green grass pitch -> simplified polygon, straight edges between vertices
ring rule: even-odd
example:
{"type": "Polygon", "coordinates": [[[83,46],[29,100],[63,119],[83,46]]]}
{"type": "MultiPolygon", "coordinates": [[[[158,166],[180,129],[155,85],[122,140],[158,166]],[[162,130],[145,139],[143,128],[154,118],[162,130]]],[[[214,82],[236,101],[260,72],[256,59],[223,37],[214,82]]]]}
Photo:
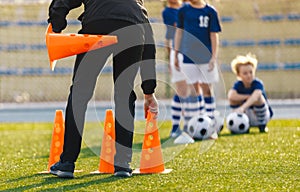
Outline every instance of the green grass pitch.
{"type": "MultiPolygon", "coordinates": [[[[88,123],[85,130],[84,141],[80,155],[75,168],[83,171],[75,174],[75,179],[60,179],[48,174],[39,174],[40,170],[44,172],[47,168],[52,129],[52,123],[18,123],[0,124],[0,191],[300,191],[300,120],[272,120],[269,124],[270,133],[261,135],[255,127],[250,130],[250,134],[232,136],[225,127],[218,140],[199,141],[193,144],[175,146],[168,143],[168,134],[171,126],[171,122],[158,122],[164,157],[167,161],[164,167],[174,169],[170,174],[158,174],[138,175],[125,179],[117,179],[110,174],[98,175],[91,175],[90,172],[98,169],[99,161],[99,154],[101,138],[93,138],[92,130],[101,129],[100,123],[88,123]]],[[[134,140],[134,147],[135,151],[132,166],[137,167],[143,138],[142,134],[137,134],[134,140]]],[[[137,122],[136,132],[143,133],[144,122],[137,122]]]]}

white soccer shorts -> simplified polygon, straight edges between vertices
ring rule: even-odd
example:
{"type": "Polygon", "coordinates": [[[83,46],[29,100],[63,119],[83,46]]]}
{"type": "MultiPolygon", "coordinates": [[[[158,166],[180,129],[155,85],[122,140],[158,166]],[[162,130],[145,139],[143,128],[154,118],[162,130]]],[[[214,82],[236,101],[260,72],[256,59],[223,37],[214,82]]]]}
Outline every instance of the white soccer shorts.
{"type": "Polygon", "coordinates": [[[189,84],[193,84],[198,82],[201,83],[205,83],[209,84],[218,82],[219,81],[218,66],[216,65],[213,70],[209,72],[208,69],[209,64],[198,64],[184,63],[180,66],[181,68],[181,70],[186,77],[186,82],[189,84]]]}

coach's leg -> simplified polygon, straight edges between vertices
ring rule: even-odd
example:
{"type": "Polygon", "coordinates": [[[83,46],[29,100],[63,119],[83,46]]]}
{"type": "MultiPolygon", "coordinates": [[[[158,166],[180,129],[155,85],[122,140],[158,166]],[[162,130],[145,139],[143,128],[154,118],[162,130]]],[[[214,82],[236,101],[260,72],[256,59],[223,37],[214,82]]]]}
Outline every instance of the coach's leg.
{"type": "Polygon", "coordinates": [[[130,172],[130,168],[129,163],[131,162],[132,154],[132,146],[134,126],[135,104],[136,96],[133,90],[134,88],[134,80],[138,70],[138,62],[141,57],[131,56],[135,54],[141,56],[141,48],[133,47],[135,48],[130,48],[119,53],[114,57],[114,64],[113,68],[114,80],[114,90],[115,112],[115,122],[116,144],[116,152],[114,160],[115,162],[115,172],[123,170],[130,172]]]}
{"type": "Polygon", "coordinates": [[[105,62],[111,51],[108,49],[100,49],[98,50],[89,52],[85,54],[78,55],[75,63],[72,84],[69,95],[66,109],[65,126],[65,131],[63,152],[61,155],[61,161],[75,162],[78,157],[80,150],[81,146],[83,129],[85,120],[85,114],[87,107],[87,105],[93,94],[97,79],[98,76],[105,63],[105,62]]]}
{"type": "Polygon", "coordinates": [[[114,91],[115,113],[115,123],[116,143],[115,141],[116,153],[114,159],[115,172],[123,171],[127,172],[131,172],[130,165],[132,157],[132,148],[134,125],[134,116],[135,104],[136,96],[133,90],[134,88],[134,81],[139,68],[142,57],[143,45],[143,34],[140,27],[132,25],[120,21],[120,25],[130,25],[116,32],[118,36],[118,48],[114,51],[113,64],[114,91]]]}

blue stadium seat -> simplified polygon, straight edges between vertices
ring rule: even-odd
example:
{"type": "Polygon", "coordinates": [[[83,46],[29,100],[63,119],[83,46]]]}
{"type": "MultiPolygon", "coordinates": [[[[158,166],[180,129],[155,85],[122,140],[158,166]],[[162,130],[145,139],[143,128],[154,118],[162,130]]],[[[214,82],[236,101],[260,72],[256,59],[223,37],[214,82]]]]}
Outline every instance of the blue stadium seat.
{"type": "Polygon", "coordinates": [[[5,69],[1,69],[0,67],[0,75],[17,75],[18,74],[18,70],[16,68],[10,69],[11,68],[5,69]]]}
{"type": "Polygon", "coordinates": [[[233,46],[239,46],[237,47],[244,46],[254,46],[256,44],[254,40],[237,40],[233,42],[232,43],[233,46]]]}
{"type": "Polygon", "coordinates": [[[222,47],[226,47],[230,46],[230,42],[227,40],[221,40],[220,43],[222,47]]]}
{"type": "Polygon", "coordinates": [[[68,25],[80,25],[80,21],[78,20],[68,20],[68,25]]]}
{"type": "Polygon", "coordinates": [[[295,69],[299,70],[300,68],[300,63],[285,63],[284,68],[286,70],[297,70],[295,69]]]}
{"type": "Polygon", "coordinates": [[[268,15],[262,16],[259,18],[263,21],[279,21],[284,19],[285,18],[284,15],[276,14],[274,15],[268,15]]]}
{"type": "Polygon", "coordinates": [[[105,66],[102,71],[102,73],[112,73],[113,69],[112,66],[105,66]]]}
{"type": "Polygon", "coordinates": [[[48,24],[48,22],[46,21],[37,21],[36,20],[35,25],[40,26],[47,26],[48,24]]]}
{"type": "Polygon", "coordinates": [[[29,47],[30,50],[45,50],[47,48],[46,45],[47,44],[31,44],[29,47]]]}
{"type": "Polygon", "coordinates": [[[73,70],[72,68],[66,67],[56,67],[52,73],[53,75],[53,73],[57,75],[65,75],[72,74],[73,70]]]}
{"type": "Polygon", "coordinates": [[[221,18],[221,22],[232,22],[234,20],[233,17],[229,16],[222,16],[221,18]]]}
{"type": "Polygon", "coordinates": [[[300,45],[300,38],[297,39],[293,38],[291,39],[286,39],[284,42],[285,45],[292,45],[290,46],[300,45]]]}
{"type": "Polygon", "coordinates": [[[165,43],[162,41],[159,42],[158,43],[157,41],[156,46],[161,48],[165,47],[165,43]]]}
{"type": "Polygon", "coordinates": [[[278,64],[274,63],[259,63],[259,65],[257,67],[258,70],[275,70],[279,69],[279,68],[278,64]]]}
{"type": "Polygon", "coordinates": [[[34,22],[32,21],[17,21],[15,24],[18,26],[33,26],[34,24],[34,22]]]}
{"type": "Polygon", "coordinates": [[[22,73],[22,75],[42,75],[43,73],[43,68],[37,67],[39,68],[34,67],[36,68],[33,67],[29,67],[31,68],[23,68],[22,73]]]}
{"type": "Polygon", "coordinates": [[[149,18],[150,23],[159,23],[160,21],[160,19],[156,18],[149,18]]]}
{"type": "Polygon", "coordinates": [[[10,25],[12,23],[9,21],[0,21],[0,27],[6,27],[10,25]]]}
{"type": "Polygon", "coordinates": [[[262,40],[258,41],[257,45],[262,46],[279,46],[281,44],[281,40],[279,39],[265,39],[267,40],[262,40]]]}
{"type": "Polygon", "coordinates": [[[231,71],[231,67],[230,64],[224,64],[224,63],[220,65],[221,72],[222,71],[231,71]]]}
{"type": "Polygon", "coordinates": [[[26,44],[8,44],[5,48],[6,51],[15,51],[24,50],[28,47],[27,46],[26,44]]]}
{"type": "Polygon", "coordinates": [[[288,14],[287,16],[288,20],[295,21],[296,20],[300,20],[300,14],[288,14]]]}

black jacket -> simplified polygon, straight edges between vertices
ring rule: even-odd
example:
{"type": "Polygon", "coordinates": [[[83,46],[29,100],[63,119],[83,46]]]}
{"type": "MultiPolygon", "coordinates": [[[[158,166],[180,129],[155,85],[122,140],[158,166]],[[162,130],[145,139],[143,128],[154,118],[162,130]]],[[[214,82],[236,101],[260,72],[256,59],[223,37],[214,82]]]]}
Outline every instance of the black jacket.
{"type": "Polygon", "coordinates": [[[84,3],[84,11],[78,19],[82,22],[82,26],[92,21],[103,19],[113,19],[124,20],[135,24],[144,23],[149,23],[148,19],[147,12],[143,5],[143,0],[53,0],[50,5],[49,10],[49,17],[48,22],[55,20],[55,26],[53,26],[53,32],[59,32],[65,28],[67,23],[66,20],[66,16],[72,8],[73,9],[79,7],[84,3]]]}
{"type": "MultiPolygon", "coordinates": [[[[58,33],[65,29],[67,25],[66,17],[71,9],[79,7],[84,3],[84,11],[78,19],[82,22],[83,27],[87,24],[91,22],[103,19],[104,20],[109,20],[113,19],[125,21],[135,24],[149,23],[146,9],[143,6],[143,0],[52,0],[49,9],[49,17],[48,22],[52,23],[52,27],[53,31],[58,33]]],[[[153,94],[156,86],[155,61],[155,48],[153,36],[152,29],[148,27],[145,31],[146,35],[150,40],[146,41],[151,44],[144,45],[143,59],[145,64],[141,67],[140,71],[143,82],[141,86],[143,90],[144,94],[153,94]]]]}

